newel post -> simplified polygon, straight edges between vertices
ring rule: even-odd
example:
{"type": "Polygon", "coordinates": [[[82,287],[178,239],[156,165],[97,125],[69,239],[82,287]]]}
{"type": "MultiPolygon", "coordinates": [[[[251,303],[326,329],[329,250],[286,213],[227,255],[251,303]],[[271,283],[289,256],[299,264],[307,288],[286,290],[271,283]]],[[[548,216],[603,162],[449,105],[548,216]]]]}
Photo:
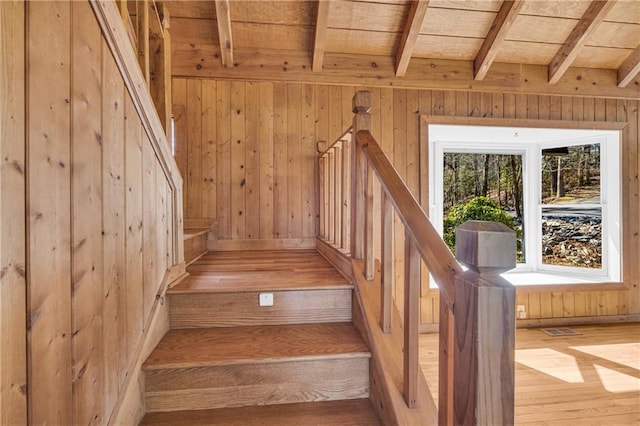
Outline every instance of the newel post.
{"type": "Polygon", "coordinates": [[[350,240],[351,256],[355,259],[363,259],[365,254],[365,239],[366,197],[365,193],[367,184],[367,163],[363,153],[357,146],[356,136],[358,131],[363,130],[371,130],[371,118],[370,113],[371,99],[370,92],[366,91],[357,91],[354,96],[352,102],[354,116],[352,130],[351,157],[351,210],[350,215],[351,233],[350,240]]]}
{"type": "Polygon", "coordinates": [[[515,288],[498,274],[515,267],[516,240],[514,231],[503,224],[494,222],[469,221],[456,228],[456,258],[470,269],[456,278],[454,313],[455,322],[454,341],[454,423],[458,425],[486,425],[491,424],[514,425],[514,365],[515,343],[515,288]]]}

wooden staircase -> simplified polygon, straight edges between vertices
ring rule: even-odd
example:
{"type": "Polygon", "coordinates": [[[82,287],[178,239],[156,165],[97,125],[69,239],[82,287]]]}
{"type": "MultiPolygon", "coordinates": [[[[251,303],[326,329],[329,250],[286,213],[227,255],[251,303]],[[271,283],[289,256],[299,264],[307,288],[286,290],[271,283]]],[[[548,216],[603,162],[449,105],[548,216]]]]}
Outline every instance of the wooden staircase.
{"type": "Polygon", "coordinates": [[[147,413],[141,424],[255,424],[344,424],[380,424],[369,400],[369,350],[351,323],[352,285],[314,250],[299,251],[209,252],[187,268],[190,276],[168,291],[170,330],[145,362],[145,404],[147,413]],[[259,306],[260,293],[272,293],[274,306],[259,306]]]}

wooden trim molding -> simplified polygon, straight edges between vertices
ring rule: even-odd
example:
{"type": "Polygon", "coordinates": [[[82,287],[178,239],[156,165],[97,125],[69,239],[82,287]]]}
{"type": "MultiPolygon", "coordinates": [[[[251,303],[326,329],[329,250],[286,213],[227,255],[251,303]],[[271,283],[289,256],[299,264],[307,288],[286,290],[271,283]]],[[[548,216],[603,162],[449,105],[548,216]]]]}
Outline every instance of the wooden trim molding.
{"type": "Polygon", "coordinates": [[[622,131],[628,126],[628,122],[594,121],[573,121],[567,120],[533,119],[502,118],[482,117],[437,116],[433,115],[422,115],[421,119],[424,124],[461,125],[476,126],[503,127],[515,127],[573,129],[600,130],[622,131]]]}

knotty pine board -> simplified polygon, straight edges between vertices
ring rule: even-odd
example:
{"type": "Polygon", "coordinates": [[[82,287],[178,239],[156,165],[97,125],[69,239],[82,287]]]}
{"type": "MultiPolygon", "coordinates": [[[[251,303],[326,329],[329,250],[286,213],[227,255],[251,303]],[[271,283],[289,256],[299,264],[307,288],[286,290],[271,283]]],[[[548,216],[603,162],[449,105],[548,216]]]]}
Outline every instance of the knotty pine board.
{"type": "MultiPolygon", "coordinates": [[[[520,291],[520,300],[525,304],[529,319],[573,318],[640,313],[640,263],[636,261],[640,248],[640,207],[638,171],[640,167],[638,132],[638,101],[546,95],[528,95],[509,93],[454,92],[447,90],[426,90],[374,88],[372,94],[372,124],[374,136],[421,202],[428,200],[428,174],[426,154],[420,134],[418,115],[471,116],[506,118],[599,121],[625,121],[629,123],[623,134],[622,158],[623,248],[624,281],[631,290],[599,291],[520,291]]],[[[348,122],[354,86],[332,86],[274,82],[262,82],[258,100],[245,97],[245,102],[258,102],[261,124],[266,116],[267,122],[258,132],[260,152],[260,181],[273,182],[272,190],[261,189],[260,203],[246,210],[246,223],[260,223],[260,239],[302,238],[307,219],[292,188],[302,185],[303,206],[308,193],[313,195],[313,220],[318,216],[316,185],[311,179],[317,168],[315,148],[316,142],[324,140],[331,142],[343,132],[348,122]],[[314,101],[313,108],[301,107],[310,95],[314,101]],[[303,229],[300,232],[298,217],[302,217],[303,229]],[[291,112],[295,108],[302,108],[303,113],[291,112]],[[314,114],[312,119],[307,119],[306,114],[314,114]]],[[[437,323],[439,306],[438,293],[428,288],[424,272],[421,308],[423,325],[437,323]]],[[[222,205],[218,195],[217,238],[224,240],[231,238],[229,201],[222,205]]],[[[218,93],[217,128],[230,126],[229,116],[238,113],[230,108],[229,91],[218,93]]],[[[226,138],[216,139],[218,176],[227,176],[235,166],[226,152],[226,138]]],[[[403,275],[403,230],[396,224],[395,234],[396,276],[400,285],[403,275]]],[[[244,191],[219,180],[214,190],[229,200],[234,192],[238,198],[244,191]]],[[[179,130],[185,126],[176,121],[179,142],[188,144],[190,139],[179,130]]],[[[182,87],[187,80],[174,77],[174,87],[182,87]]],[[[206,205],[205,197],[216,196],[209,191],[200,195],[200,203],[206,205]]],[[[245,134],[254,134],[250,122],[244,121],[245,134]]],[[[231,85],[228,81],[214,80],[218,87],[231,85]]],[[[376,246],[379,241],[379,221],[376,221],[376,246]]],[[[402,300],[401,288],[396,288],[396,299],[402,300]]],[[[180,163],[184,174],[188,172],[188,165],[180,163]]],[[[180,104],[175,107],[181,111],[190,106],[180,104]]],[[[186,185],[185,192],[195,190],[186,185]]],[[[244,105],[244,109],[255,107],[244,105]]]]}
{"type": "MultiPolygon", "coordinates": [[[[142,101],[130,94],[89,2],[35,2],[26,7],[27,41],[26,58],[26,146],[22,151],[27,153],[26,217],[28,225],[26,260],[28,280],[26,314],[2,309],[4,326],[6,311],[13,329],[20,332],[20,318],[30,321],[25,340],[28,355],[22,354],[21,362],[31,372],[27,386],[30,422],[57,424],[107,424],[140,349],[145,325],[167,270],[174,265],[173,187],[164,170],[174,167],[157,156],[166,148],[163,134],[152,139],[149,132],[155,129],[133,105],[142,101]]],[[[5,400],[14,407],[2,407],[2,414],[14,415],[19,401],[5,400]]],[[[12,217],[3,201],[1,218],[12,217]]],[[[16,153],[6,151],[7,157],[19,161],[16,153]]],[[[20,189],[20,182],[11,175],[11,181],[20,189]]],[[[21,205],[18,198],[10,204],[21,205]]],[[[5,183],[4,167],[1,183],[5,183]]]]}
{"type": "Polygon", "coordinates": [[[0,366],[0,424],[27,424],[27,393],[23,391],[27,386],[26,338],[26,280],[25,276],[26,252],[25,189],[26,185],[25,168],[26,143],[25,136],[25,27],[25,2],[0,2],[0,50],[3,54],[0,64],[0,163],[0,275],[0,366]]]}

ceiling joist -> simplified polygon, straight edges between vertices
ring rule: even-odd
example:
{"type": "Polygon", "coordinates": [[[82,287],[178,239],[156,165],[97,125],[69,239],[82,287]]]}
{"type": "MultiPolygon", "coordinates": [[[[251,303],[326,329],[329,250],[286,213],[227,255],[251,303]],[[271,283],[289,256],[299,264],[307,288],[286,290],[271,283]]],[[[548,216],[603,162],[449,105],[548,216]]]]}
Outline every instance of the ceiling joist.
{"type": "Polygon", "coordinates": [[[410,3],[410,8],[395,59],[396,69],[396,76],[401,77],[405,75],[414,49],[421,29],[428,6],[428,0],[415,0],[410,3]]]}
{"type": "Polygon", "coordinates": [[[312,68],[313,72],[318,72],[322,71],[325,48],[327,28],[328,26],[329,4],[329,0],[318,0],[317,14],[316,18],[315,35],[313,50],[312,68]]]}
{"type": "Polygon", "coordinates": [[[506,0],[503,3],[474,61],[474,79],[480,81],[484,79],[488,71],[504,41],[509,30],[513,24],[520,10],[524,4],[524,0],[506,0]]]}
{"type": "Polygon", "coordinates": [[[618,83],[618,87],[623,88],[627,86],[635,77],[640,71],[640,44],[634,50],[627,58],[617,71],[618,83]]]}
{"type": "Polygon", "coordinates": [[[215,0],[216,19],[221,53],[221,58],[223,66],[228,67],[233,67],[233,46],[231,25],[229,0],[215,0]]]}
{"type": "Polygon", "coordinates": [[[616,0],[595,0],[590,3],[588,8],[567,39],[563,45],[558,51],[548,66],[548,75],[549,83],[553,84],[557,83],[574,61],[584,46],[589,37],[614,5],[616,0]]]}

